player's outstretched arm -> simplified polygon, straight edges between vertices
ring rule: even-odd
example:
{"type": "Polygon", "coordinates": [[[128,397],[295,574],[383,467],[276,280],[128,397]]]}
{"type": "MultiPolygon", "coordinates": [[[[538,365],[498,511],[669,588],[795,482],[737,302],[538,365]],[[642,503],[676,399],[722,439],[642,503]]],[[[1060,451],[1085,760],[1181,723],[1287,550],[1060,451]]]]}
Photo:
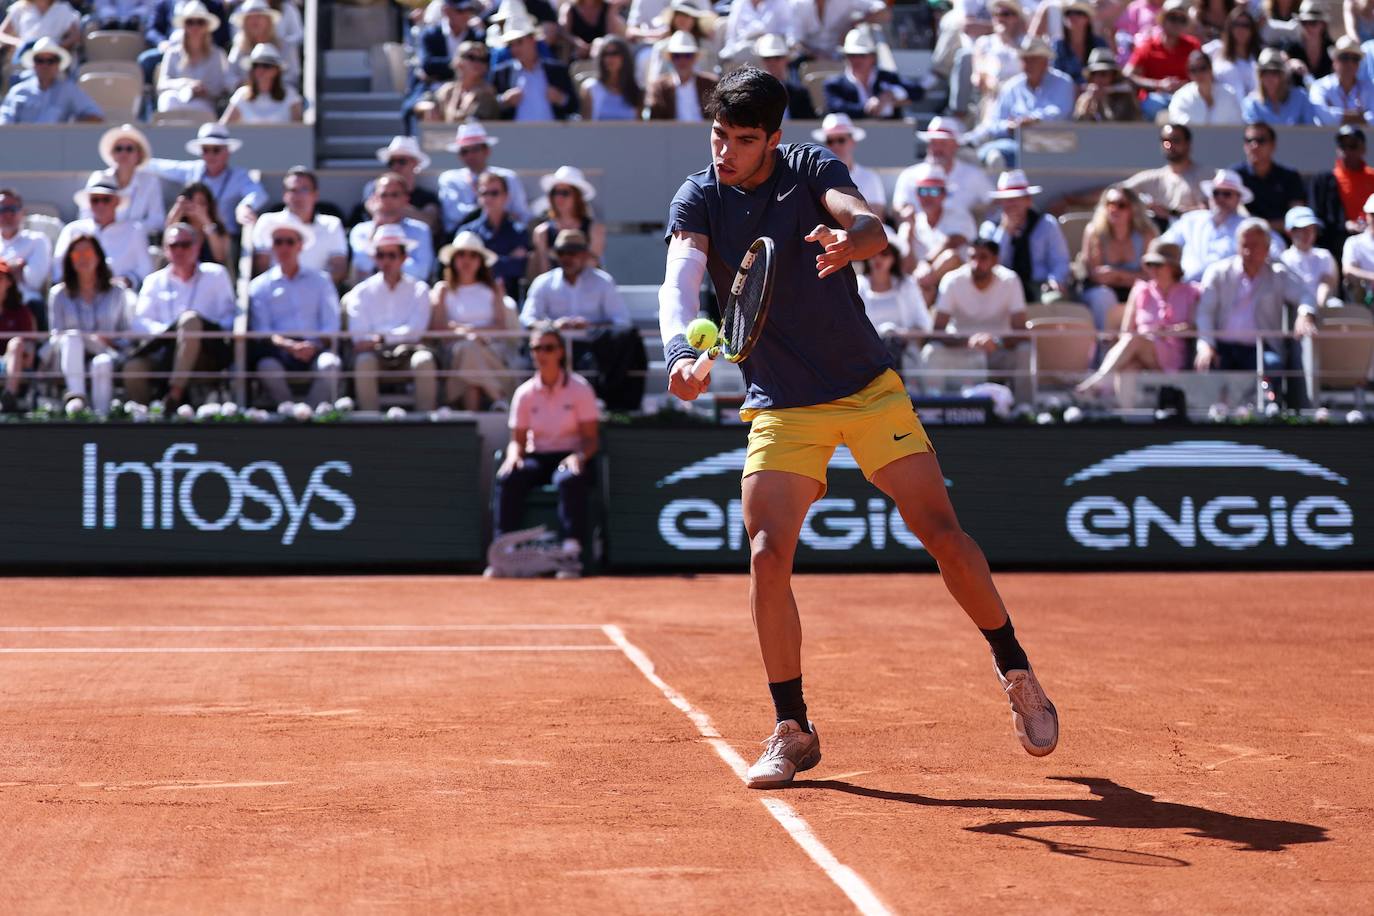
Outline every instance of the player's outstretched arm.
{"type": "Polygon", "coordinates": [[[659,291],[660,329],[668,372],[668,391],[684,401],[693,400],[709,387],[709,376],[699,380],[692,373],[696,352],[687,342],[686,327],[697,315],[701,285],[704,278],[709,241],[704,234],[678,230],[669,243],[664,282],[659,291]]]}
{"type": "Polygon", "coordinates": [[[826,208],[842,226],[839,230],[820,224],[806,236],[806,240],[820,243],[825,249],[817,258],[818,277],[824,278],[838,271],[851,262],[865,260],[887,247],[886,235],[881,222],[857,190],[832,188],[826,191],[823,201],[826,208]]]}

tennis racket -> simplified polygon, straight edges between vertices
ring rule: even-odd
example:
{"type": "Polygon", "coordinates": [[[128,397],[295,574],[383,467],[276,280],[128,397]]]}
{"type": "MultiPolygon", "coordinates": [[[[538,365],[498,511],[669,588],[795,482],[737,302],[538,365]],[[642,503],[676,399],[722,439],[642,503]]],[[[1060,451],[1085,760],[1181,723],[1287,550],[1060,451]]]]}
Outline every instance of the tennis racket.
{"type": "Polygon", "coordinates": [[[761,236],[753,242],[742,259],[721,315],[720,331],[716,345],[700,353],[692,369],[694,378],[703,379],[710,373],[716,358],[722,355],[730,362],[739,363],[748,357],[759,339],[765,322],[773,288],[775,264],[773,239],[761,236]]]}

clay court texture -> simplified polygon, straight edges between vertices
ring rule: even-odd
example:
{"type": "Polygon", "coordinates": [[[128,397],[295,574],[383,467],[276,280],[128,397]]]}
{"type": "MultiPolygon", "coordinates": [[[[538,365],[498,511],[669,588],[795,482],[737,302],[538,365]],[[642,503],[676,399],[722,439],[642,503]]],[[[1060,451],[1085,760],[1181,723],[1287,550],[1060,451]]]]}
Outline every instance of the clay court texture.
{"type": "Polygon", "coordinates": [[[532,913],[1369,912],[1374,895],[1374,725],[1372,721],[1374,573],[1004,574],[999,580],[1038,673],[1062,714],[1062,741],[1053,756],[1034,760],[1016,742],[985,644],[932,574],[800,576],[808,697],[825,758],[786,791],[750,792],[738,777],[773,724],[741,575],[496,582],[469,577],[6,579],[0,644],[0,909],[7,913],[394,912],[532,913]]]}

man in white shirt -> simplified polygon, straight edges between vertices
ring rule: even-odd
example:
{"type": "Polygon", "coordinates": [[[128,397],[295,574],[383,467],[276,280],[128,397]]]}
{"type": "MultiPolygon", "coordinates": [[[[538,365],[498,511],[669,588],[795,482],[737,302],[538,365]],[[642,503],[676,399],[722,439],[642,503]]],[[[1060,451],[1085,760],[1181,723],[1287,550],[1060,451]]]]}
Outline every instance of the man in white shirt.
{"type": "Polygon", "coordinates": [[[887,195],[880,175],[854,161],[856,146],[866,138],[866,130],[854,125],[849,115],[832,113],[825,116],[820,128],[811,132],[813,139],[827,147],[831,153],[841,160],[848,169],[856,187],[875,214],[881,219],[885,215],[887,195]]]}
{"type": "MultiPolygon", "coordinates": [[[[1370,290],[1374,290],[1374,194],[1366,200],[1363,209],[1365,216],[1365,230],[1347,238],[1344,244],[1342,255],[1342,269],[1347,283],[1357,291],[1367,295],[1370,290]]],[[[1359,301],[1358,294],[1355,301],[1359,301]]]]}
{"type": "MultiPolygon", "coordinates": [[[[293,166],[283,178],[284,213],[289,213],[311,229],[307,245],[298,253],[301,266],[308,269],[325,271],[336,285],[342,283],[346,276],[348,261],[348,245],[340,218],[317,211],[319,195],[316,174],[303,166],[293,166]]],[[[261,274],[276,262],[273,253],[271,235],[260,221],[254,225],[252,237],[254,251],[253,270],[255,275],[261,274]]]]}
{"type": "Polygon", "coordinates": [[[65,225],[55,244],[51,266],[51,280],[56,283],[62,279],[62,263],[71,239],[78,234],[96,236],[106,254],[106,260],[113,274],[128,281],[130,288],[137,288],[152,271],[153,265],[148,250],[147,232],[141,223],[117,220],[118,207],[125,193],[111,178],[95,172],[88,181],[86,187],[72,196],[79,209],[89,209],[92,215],[89,219],[79,219],[65,225]]]}
{"type": "Polygon", "coordinates": [[[428,412],[435,408],[437,391],[435,357],[421,342],[430,324],[431,308],[428,285],[423,281],[405,273],[403,267],[416,244],[398,224],[386,224],[367,240],[367,254],[378,270],[354,287],[343,299],[354,349],[355,392],[360,410],[379,410],[379,372],[385,370],[391,378],[409,371],[414,382],[415,409],[428,412]]]}
{"type": "Polygon", "coordinates": [[[1290,209],[1285,217],[1284,226],[1293,243],[1280,257],[1280,261],[1297,275],[1307,287],[1311,300],[1319,306],[1340,305],[1340,300],[1335,297],[1339,288],[1337,263],[1331,252],[1314,244],[1323,225],[1309,206],[1298,206],[1290,209]]]}
{"type": "Polygon", "coordinates": [[[917,131],[917,137],[927,143],[925,160],[907,168],[899,174],[893,192],[891,206],[899,220],[911,219],[917,209],[917,185],[923,176],[933,169],[941,169],[946,177],[947,190],[946,207],[962,210],[973,216],[979,215],[990,203],[993,185],[982,167],[958,158],[958,150],[962,140],[962,128],[955,118],[937,116],[930,121],[927,131],[917,131]]]}
{"type": "Polygon", "coordinates": [[[963,264],[968,242],[977,237],[977,229],[970,214],[950,204],[948,197],[946,175],[937,167],[930,167],[919,179],[916,185],[918,208],[914,216],[901,224],[900,235],[907,246],[911,263],[905,266],[913,273],[927,301],[933,300],[940,282],[945,275],[963,264]]]}
{"type": "Polygon", "coordinates": [[[409,196],[402,177],[388,172],[378,179],[367,205],[374,219],[356,224],[349,233],[349,243],[353,257],[353,275],[356,280],[366,277],[376,269],[370,255],[372,238],[384,226],[395,225],[415,244],[411,246],[404,267],[406,273],[420,280],[427,280],[433,270],[434,252],[430,230],[423,222],[404,215],[408,207],[409,196]]]}
{"type": "Polygon", "coordinates": [[[159,334],[175,336],[146,339],[133,350],[123,368],[123,380],[128,399],[146,404],[150,399],[154,381],[149,374],[171,371],[164,408],[168,414],[185,402],[191,372],[217,372],[228,366],[233,356],[230,341],[239,307],[226,269],[219,264],[198,262],[202,238],[195,228],[185,223],[175,223],[164,232],[163,243],[167,266],[149,275],[143,283],[128,324],[134,334],[159,334]],[[202,333],[224,332],[222,337],[200,337],[202,333]]]}
{"type": "Polygon", "coordinates": [[[990,370],[1007,374],[1018,403],[1028,403],[1031,397],[1030,368],[1030,345],[1014,334],[1026,329],[1026,305],[1021,281],[1013,271],[999,265],[1000,248],[993,240],[979,239],[972,243],[970,262],[946,275],[940,284],[934,317],[934,332],[958,333],[959,337],[932,340],[922,350],[924,371],[936,375],[924,383],[929,390],[943,391],[958,387],[984,375],[990,370]]]}
{"type": "Polygon", "coordinates": [[[1213,179],[1201,182],[1201,188],[1211,201],[1208,210],[1194,210],[1184,213],[1161,237],[1165,241],[1180,244],[1183,253],[1182,264],[1185,280],[1198,282],[1209,265],[1235,255],[1237,238],[1236,232],[1244,218],[1240,210],[1241,206],[1253,200],[1253,193],[1246,187],[1237,173],[1227,168],[1216,171],[1213,179]]]}
{"type": "Polygon", "coordinates": [[[824,60],[839,59],[844,38],[855,27],[864,23],[884,23],[892,18],[884,0],[827,0],[823,6],[814,2],[797,2],[793,6],[795,37],[807,55],[824,60]]]}
{"type": "Polygon", "coordinates": [[[48,280],[51,261],[51,248],[47,236],[39,232],[22,229],[25,218],[24,204],[21,195],[14,189],[0,187],[0,259],[9,265],[13,277],[17,278],[21,297],[39,319],[39,330],[45,329],[46,304],[43,295],[43,290],[48,280]]]}
{"type": "Polygon", "coordinates": [[[1171,124],[1194,125],[1240,125],[1243,121],[1241,102],[1232,88],[1215,80],[1210,57],[1201,50],[1194,50],[1188,58],[1187,67],[1191,80],[1174,93],[1169,104],[1168,119],[1171,124]]]}
{"type": "Polygon", "coordinates": [[[528,224],[530,216],[526,192],[518,176],[513,170],[489,164],[492,148],[499,142],[498,138],[489,135],[481,124],[475,121],[468,121],[458,127],[454,142],[447,144],[446,149],[456,153],[463,164],[460,168],[447,170],[440,174],[438,181],[438,195],[441,203],[443,226],[448,237],[452,237],[461,225],[477,217],[481,210],[477,184],[478,178],[486,171],[504,178],[508,194],[506,210],[519,222],[528,224]]]}

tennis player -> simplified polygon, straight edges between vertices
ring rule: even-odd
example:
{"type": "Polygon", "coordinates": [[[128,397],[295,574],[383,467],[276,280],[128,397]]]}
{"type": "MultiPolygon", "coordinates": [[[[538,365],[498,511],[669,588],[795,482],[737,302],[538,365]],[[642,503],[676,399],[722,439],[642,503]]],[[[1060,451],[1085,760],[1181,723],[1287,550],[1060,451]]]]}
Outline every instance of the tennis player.
{"type": "Polygon", "coordinates": [[[776,727],[746,779],[754,789],[783,785],[820,761],[820,742],[803,699],[800,620],[790,581],[795,550],[808,508],[826,492],[826,467],[837,445],[847,445],[867,478],[896,503],[902,517],[938,564],[948,590],[990,642],[999,681],[1011,703],[1013,726],[1025,750],[1036,757],[1052,753],[1058,740],[1058,716],[1030,667],[979,547],[961,528],[945,491],[944,478],[929,439],[877,333],[866,316],[851,263],[871,257],[888,245],[883,227],[857,190],[845,165],[823,148],[807,143],[779,145],[788,96],[783,84],[757,68],[741,68],[722,78],[709,105],[711,166],[686,178],[669,207],[665,281],[660,291],[660,320],[671,393],[689,402],[708,388],[710,376],[698,380],[692,372],[695,353],[685,339],[685,325],[696,316],[703,275],[709,271],[717,291],[728,291],[745,250],[760,235],[774,239],[777,265],[772,298],[760,339],[741,367],[748,387],[740,417],[751,424],[742,484],[744,521],[751,545],[751,607],[776,715],[776,727]]]}

